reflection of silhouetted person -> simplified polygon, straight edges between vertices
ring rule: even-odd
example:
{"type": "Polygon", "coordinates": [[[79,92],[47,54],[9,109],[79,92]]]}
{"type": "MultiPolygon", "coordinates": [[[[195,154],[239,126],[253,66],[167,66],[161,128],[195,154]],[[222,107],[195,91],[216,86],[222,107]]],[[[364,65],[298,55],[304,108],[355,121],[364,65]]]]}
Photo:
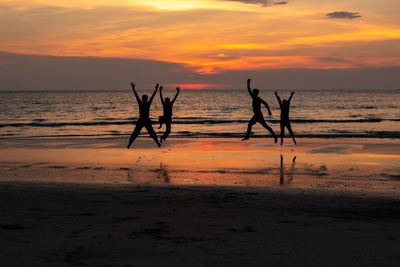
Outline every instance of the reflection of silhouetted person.
{"type": "Polygon", "coordinates": [[[280,184],[283,185],[284,183],[284,170],[283,157],[284,156],[280,155],[280,184]]]}
{"type": "Polygon", "coordinates": [[[247,88],[248,92],[252,98],[252,106],[254,115],[253,116],[249,121],[246,135],[242,140],[248,140],[250,136],[252,128],[254,124],[259,123],[271,133],[274,138],[275,144],[277,141],[277,137],[271,127],[268,126],[265,121],[263,114],[261,110],[261,104],[264,104],[265,106],[268,110],[270,116],[272,115],[271,111],[266,101],[265,101],[258,96],[260,90],[256,89],[251,90],[250,84],[251,80],[252,79],[248,79],[247,82],[247,88]]]}
{"type": "Polygon", "coordinates": [[[276,97],[279,103],[279,104],[281,111],[280,127],[281,131],[280,130],[281,145],[282,147],[285,131],[285,127],[287,128],[295,144],[296,144],[296,142],[293,131],[292,130],[290,122],[289,117],[290,106],[291,100],[294,94],[294,92],[292,92],[288,100],[284,99],[282,102],[281,100],[276,91],[275,93],[276,97]]]}
{"type": "Polygon", "coordinates": [[[172,113],[173,105],[179,95],[180,89],[181,88],[177,87],[177,91],[175,96],[172,101],[168,97],[164,99],[162,94],[163,88],[161,85],[160,90],[160,96],[163,107],[163,115],[159,117],[159,122],[160,124],[159,129],[161,128],[163,123],[165,123],[166,127],[166,129],[164,133],[160,138],[160,142],[162,143],[162,141],[167,139],[171,131],[172,116],[173,114],[172,113]]]}
{"type": "MultiPolygon", "coordinates": [[[[284,159],[282,155],[280,155],[280,185],[282,185],[286,182],[284,181],[285,171],[283,161],[284,159]]],[[[297,156],[294,156],[292,160],[292,164],[289,173],[287,173],[288,179],[289,184],[293,179],[293,172],[295,167],[296,161],[297,156]]]]}
{"type": "Polygon", "coordinates": [[[169,173],[166,167],[166,166],[161,163],[160,164],[160,178],[164,178],[163,179],[165,183],[170,183],[170,178],[169,173]]]}
{"type": "Polygon", "coordinates": [[[132,82],[131,84],[133,92],[135,96],[139,106],[139,118],[137,122],[134,130],[130,138],[127,148],[129,149],[134,140],[135,140],[140,133],[141,129],[145,127],[150,135],[154,140],[158,146],[159,148],[161,145],[158,140],[157,136],[152,126],[152,122],[149,117],[151,103],[152,103],[153,99],[156,94],[159,85],[157,84],[154,91],[152,95],[149,100],[147,95],[143,95],[141,100],[139,97],[135,89],[135,84],[132,82]]]}

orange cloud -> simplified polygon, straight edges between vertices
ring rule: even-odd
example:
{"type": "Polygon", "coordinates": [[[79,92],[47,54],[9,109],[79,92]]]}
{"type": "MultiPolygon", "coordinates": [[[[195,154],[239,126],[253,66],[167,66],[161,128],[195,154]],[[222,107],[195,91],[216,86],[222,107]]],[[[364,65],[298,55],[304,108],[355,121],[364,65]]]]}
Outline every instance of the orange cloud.
{"type": "MultiPolygon", "coordinates": [[[[245,1],[190,0],[177,0],[169,1],[167,6],[163,0],[151,1],[105,0],[100,7],[95,0],[78,1],[22,0],[16,4],[11,1],[0,1],[0,50],[19,53],[61,55],[120,57],[157,60],[184,64],[200,73],[216,73],[228,70],[249,69],[304,68],[356,68],[360,66],[391,66],[399,63],[394,63],[400,56],[400,42],[392,45],[398,47],[389,53],[384,45],[376,46],[371,45],[361,56],[361,50],[356,47],[377,42],[385,42],[400,41],[400,30],[398,30],[397,13],[381,4],[378,8],[367,1],[363,6],[363,10],[353,10],[363,14],[362,19],[349,21],[327,19],[325,15],[332,6],[317,0],[293,1],[286,5],[268,8],[240,3],[245,1]],[[320,58],[336,58],[344,60],[328,61],[320,58]]],[[[353,8],[349,0],[349,8],[353,8]]],[[[395,6],[396,0],[391,0],[395,6]]]]}

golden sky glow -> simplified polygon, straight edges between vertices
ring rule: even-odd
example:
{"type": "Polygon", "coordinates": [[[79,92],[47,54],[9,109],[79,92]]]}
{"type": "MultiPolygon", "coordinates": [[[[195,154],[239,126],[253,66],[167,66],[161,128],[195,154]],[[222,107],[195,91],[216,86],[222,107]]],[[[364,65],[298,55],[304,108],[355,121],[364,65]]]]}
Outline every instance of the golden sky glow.
{"type": "Polygon", "coordinates": [[[162,0],[76,1],[69,0],[55,1],[44,0],[30,1],[0,1],[0,51],[30,54],[123,57],[165,61],[184,64],[200,73],[218,73],[228,70],[240,70],[294,68],[311,68],[334,69],[365,67],[398,66],[400,61],[400,2],[396,0],[359,0],[337,1],[293,0],[284,5],[264,6],[243,1],[203,0],[181,0],[166,1],[162,0]],[[329,18],[325,15],[336,10],[359,13],[361,18],[329,18]]]}

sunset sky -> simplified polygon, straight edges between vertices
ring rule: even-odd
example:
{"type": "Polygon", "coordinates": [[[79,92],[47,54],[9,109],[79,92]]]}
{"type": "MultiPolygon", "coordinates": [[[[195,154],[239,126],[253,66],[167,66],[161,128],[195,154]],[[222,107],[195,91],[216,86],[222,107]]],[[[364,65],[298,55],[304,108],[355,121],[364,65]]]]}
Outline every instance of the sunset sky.
{"type": "MultiPolygon", "coordinates": [[[[93,1],[51,1],[47,0],[29,1],[0,1],[0,67],[3,72],[1,90],[12,90],[13,80],[17,89],[29,89],[19,81],[29,71],[28,66],[45,70],[43,59],[62,62],[67,57],[78,60],[89,60],[94,57],[112,61],[132,59],[132,64],[137,67],[146,62],[147,66],[165,64],[165,68],[154,68],[160,72],[152,74],[172,85],[186,83],[189,88],[223,88],[232,86],[230,77],[239,75],[244,77],[252,73],[279,73],[279,77],[296,73],[295,79],[305,82],[299,87],[310,87],[313,83],[307,80],[313,72],[327,74],[325,88],[370,86],[369,80],[356,84],[336,79],[348,79],[349,72],[362,77],[368,73],[376,73],[375,80],[387,87],[400,87],[400,82],[395,78],[400,72],[400,2],[396,0],[355,0],[339,1],[303,0],[183,0],[93,1]],[[22,68],[16,66],[25,65],[24,73],[20,78],[16,72],[22,68]],[[168,72],[174,72],[172,79],[168,72]]],[[[50,81],[35,79],[35,87],[50,81]]],[[[139,77],[146,86],[151,80],[139,77]]],[[[84,83],[83,89],[98,85],[84,83]]],[[[118,72],[129,72],[129,67],[118,72]]],[[[79,81],[73,85],[79,88],[79,81]]],[[[155,70],[149,66],[149,72],[155,70]]],[[[284,83],[289,88],[293,85],[284,83]]],[[[112,86],[111,80],[107,85],[112,86]]]]}

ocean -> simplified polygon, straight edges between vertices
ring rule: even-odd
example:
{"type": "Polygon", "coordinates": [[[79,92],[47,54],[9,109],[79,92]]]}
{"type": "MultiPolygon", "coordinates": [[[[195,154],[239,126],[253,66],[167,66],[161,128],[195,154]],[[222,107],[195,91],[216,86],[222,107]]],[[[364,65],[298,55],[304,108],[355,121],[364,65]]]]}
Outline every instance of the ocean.
{"type": "MultiPolygon", "coordinates": [[[[0,138],[42,138],[73,137],[120,138],[131,134],[138,114],[138,106],[131,90],[124,91],[51,91],[29,92],[0,92],[0,138]]],[[[359,91],[339,90],[325,90],[317,91],[309,90],[307,91],[296,91],[292,101],[290,117],[296,137],[330,138],[348,137],[367,138],[400,138],[400,90],[359,91]]],[[[248,120],[252,117],[251,99],[246,90],[213,90],[199,91],[183,89],[175,104],[171,138],[190,137],[225,137],[240,138],[245,135],[248,120]]],[[[261,90],[260,96],[268,102],[273,114],[270,118],[267,109],[263,108],[266,122],[279,134],[279,107],[273,91],[261,90]]],[[[158,116],[162,115],[162,109],[158,93],[153,102],[151,113],[156,131],[160,134],[164,129],[158,130],[158,116]]],[[[269,135],[259,124],[253,127],[254,137],[265,137],[269,135]]],[[[173,97],[176,90],[164,90],[164,97],[173,97]]],[[[284,99],[289,97],[290,91],[279,91],[279,95],[284,99]]],[[[150,91],[139,90],[139,94],[146,93],[150,95],[150,91]]],[[[144,129],[142,135],[147,135],[144,129]]]]}

